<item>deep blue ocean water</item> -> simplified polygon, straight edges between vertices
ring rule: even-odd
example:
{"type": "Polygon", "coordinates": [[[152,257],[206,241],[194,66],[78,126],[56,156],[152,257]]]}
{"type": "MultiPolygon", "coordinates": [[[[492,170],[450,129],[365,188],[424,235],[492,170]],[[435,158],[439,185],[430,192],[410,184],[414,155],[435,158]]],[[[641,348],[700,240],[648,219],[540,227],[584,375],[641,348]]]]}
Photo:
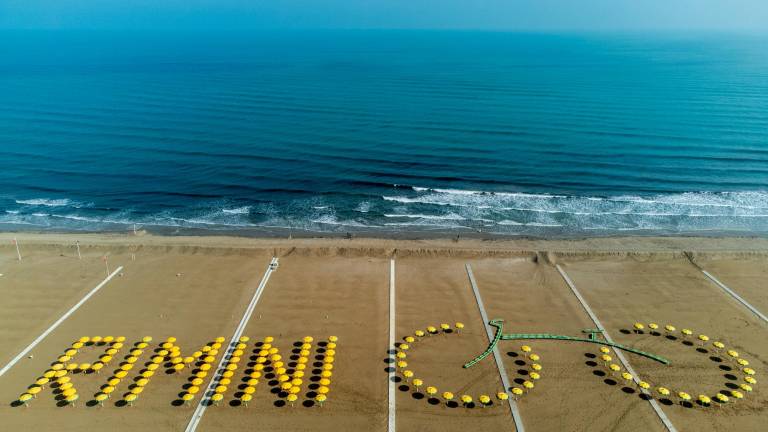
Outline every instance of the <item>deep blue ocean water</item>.
{"type": "Polygon", "coordinates": [[[0,229],[71,230],[124,230],[134,226],[165,231],[196,229],[267,233],[287,228],[295,231],[401,233],[451,232],[544,236],[635,234],[768,234],[768,36],[714,34],[543,34],[407,31],[158,33],[7,31],[0,34],[0,229]]]}

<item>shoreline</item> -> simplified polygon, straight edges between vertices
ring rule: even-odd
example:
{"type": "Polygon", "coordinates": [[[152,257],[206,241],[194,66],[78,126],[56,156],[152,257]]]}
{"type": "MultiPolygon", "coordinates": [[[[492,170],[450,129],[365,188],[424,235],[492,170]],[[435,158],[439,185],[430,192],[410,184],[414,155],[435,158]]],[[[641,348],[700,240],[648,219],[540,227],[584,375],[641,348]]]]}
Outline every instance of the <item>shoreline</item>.
{"type": "Polygon", "coordinates": [[[337,236],[280,238],[276,237],[252,237],[221,235],[158,235],[140,231],[135,235],[131,233],[54,233],[0,232],[0,242],[10,248],[15,237],[22,248],[28,247],[74,245],[77,240],[82,247],[127,247],[131,248],[178,247],[253,249],[273,249],[277,254],[292,253],[298,250],[314,250],[314,254],[329,254],[338,255],[358,251],[352,255],[369,254],[378,256],[408,253],[434,253],[438,255],[462,253],[482,253],[486,254],[509,253],[513,254],[546,252],[572,254],[585,253],[605,254],[704,253],[721,253],[751,255],[768,255],[768,238],[756,237],[637,236],[589,237],[562,239],[511,238],[451,238],[439,237],[418,239],[361,237],[346,238],[337,236]]]}

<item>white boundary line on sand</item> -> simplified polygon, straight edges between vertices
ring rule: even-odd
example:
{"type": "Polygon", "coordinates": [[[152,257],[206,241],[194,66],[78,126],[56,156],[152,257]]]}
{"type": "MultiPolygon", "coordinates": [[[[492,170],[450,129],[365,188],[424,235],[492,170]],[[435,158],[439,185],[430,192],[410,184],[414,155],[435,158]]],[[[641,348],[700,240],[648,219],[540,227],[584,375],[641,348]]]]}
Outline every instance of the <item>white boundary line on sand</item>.
{"type": "Polygon", "coordinates": [[[273,257],[245,312],[230,341],[227,350],[222,356],[218,365],[191,418],[185,430],[187,432],[191,432],[195,431],[200,422],[205,411],[210,403],[210,397],[231,354],[238,342],[265,288],[271,274],[276,270],[278,263],[278,258],[273,257]]]}
{"type": "Polygon", "coordinates": [[[765,322],[768,323],[768,317],[762,313],[757,309],[716,278],[711,274],[705,270],[700,269],[704,275],[706,275],[710,280],[752,312],[765,322]]]}
{"type": "Polygon", "coordinates": [[[393,353],[395,352],[395,260],[391,258],[390,265],[389,298],[389,335],[388,358],[392,360],[389,367],[388,380],[388,432],[396,432],[396,402],[395,379],[395,357],[393,353]]]}
{"type": "Polygon", "coordinates": [[[91,297],[105,285],[117,274],[124,268],[120,266],[110,274],[100,283],[87,294],[77,303],[65,313],[36,339],[0,370],[0,377],[2,376],[21,359],[26,355],[46,337],[71,315],[91,297]]]}
{"type": "MultiPolygon", "coordinates": [[[[466,264],[465,266],[483,322],[483,326],[486,332],[490,343],[494,338],[494,335],[488,323],[489,319],[487,314],[471,268],[470,264],[466,264]]],[[[509,390],[511,386],[503,364],[502,359],[497,346],[495,346],[493,350],[494,357],[505,392],[509,390]]],[[[524,427],[521,415],[514,399],[510,397],[508,400],[511,414],[517,431],[524,432],[524,427]]]]}
{"type": "MultiPolygon", "coordinates": [[[[557,269],[573,293],[577,298],[597,328],[601,331],[603,336],[608,342],[615,343],[575,286],[575,285],[559,264],[555,264],[557,269]]],[[[677,432],[677,430],[663,411],[655,399],[649,397],[648,401],[666,428],[670,432],[677,432]]],[[[632,375],[635,382],[639,384],[639,377],[626,358],[620,350],[614,349],[616,355],[627,371],[632,375]]],[[[642,394],[650,395],[647,391],[641,388],[642,394]]]]}

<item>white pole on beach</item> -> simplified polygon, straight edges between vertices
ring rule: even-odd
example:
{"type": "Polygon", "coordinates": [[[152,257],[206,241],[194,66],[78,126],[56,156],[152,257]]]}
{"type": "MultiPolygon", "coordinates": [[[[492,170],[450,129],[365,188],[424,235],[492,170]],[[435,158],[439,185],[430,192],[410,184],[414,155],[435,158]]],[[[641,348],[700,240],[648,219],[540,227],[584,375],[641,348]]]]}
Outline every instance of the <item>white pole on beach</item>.
{"type": "Polygon", "coordinates": [[[76,245],[77,249],[78,259],[82,260],[81,255],[79,241],[76,241],[76,245]]]}
{"type": "Polygon", "coordinates": [[[13,242],[16,247],[17,254],[18,258],[18,261],[22,261],[22,256],[21,256],[19,247],[18,242],[16,238],[15,239],[14,237],[13,242]]]}

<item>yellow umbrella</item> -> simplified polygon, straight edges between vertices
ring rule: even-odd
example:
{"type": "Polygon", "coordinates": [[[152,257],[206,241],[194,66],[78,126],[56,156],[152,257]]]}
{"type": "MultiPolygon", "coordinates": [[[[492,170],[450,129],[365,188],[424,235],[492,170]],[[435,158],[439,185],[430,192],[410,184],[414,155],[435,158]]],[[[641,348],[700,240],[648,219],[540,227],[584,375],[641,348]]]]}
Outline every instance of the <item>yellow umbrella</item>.
{"type": "Polygon", "coordinates": [[[525,389],[530,390],[534,388],[535,386],[533,382],[527,380],[523,382],[523,387],[524,385],[525,389]]]}
{"type": "Polygon", "coordinates": [[[723,404],[727,403],[729,400],[728,396],[725,395],[721,393],[719,393],[716,395],[716,399],[723,404]]]}
{"type": "Polygon", "coordinates": [[[690,330],[685,328],[681,330],[681,333],[685,336],[683,337],[687,337],[693,334],[694,333],[690,330]]]}
{"type": "Polygon", "coordinates": [[[728,350],[727,353],[730,357],[737,358],[739,357],[739,353],[737,351],[733,350],[728,350]]]}
{"type": "Polygon", "coordinates": [[[73,388],[73,383],[69,382],[63,384],[61,384],[58,389],[61,391],[67,390],[73,388]]]}
{"type": "Polygon", "coordinates": [[[496,395],[499,400],[504,401],[508,400],[509,397],[507,393],[505,392],[498,392],[496,395]]]}
{"type": "Polygon", "coordinates": [[[442,397],[443,395],[443,398],[446,402],[447,403],[451,401],[454,397],[454,394],[450,392],[443,392],[442,397]]]}
{"type": "Polygon", "coordinates": [[[250,337],[246,336],[242,336],[237,340],[242,343],[248,343],[246,342],[250,341],[250,337]]]}
{"type": "Polygon", "coordinates": [[[121,370],[115,373],[115,375],[116,377],[121,379],[127,376],[128,372],[124,370],[121,370]]]}
{"type": "Polygon", "coordinates": [[[658,387],[657,390],[658,393],[664,396],[666,396],[670,395],[670,390],[664,387],[658,387]]]}
{"type": "Polygon", "coordinates": [[[436,387],[430,386],[429,385],[426,389],[427,394],[428,394],[431,396],[435,395],[438,391],[436,387]]]}
{"type": "Polygon", "coordinates": [[[310,343],[314,341],[313,337],[309,336],[307,336],[302,339],[304,343],[310,343]]]}
{"type": "Polygon", "coordinates": [[[649,323],[648,326],[651,330],[657,330],[659,328],[658,324],[654,323],[649,323]]]}
{"type": "Polygon", "coordinates": [[[317,393],[322,394],[327,394],[329,391],[329,387],[324,386],[320,386],[317,390],[317,393]]]}
{"type": "Polygon", "coordinates": [[[194,395],[194,394],[189,393],[185,393],[182,397],[183,402],[184,400],[185,405],[189,405],[189,402],[193,400],[195,396],[194,395]]]}
{"type": "Polygon", "coordinates": [[[526,345],[522,345],[524,346],[521,346],[521,349],[525,354],[527,358],[528,353],[532,352],[531,351],[531,347],[526,345]]]}
{"type": "Polygon", "coordinates": [[[62,393],[60,393],[66,397],[73,395],[77,393],[76,389],[72,388],[70,388],[63,390],[62,393]]]}
{"type": "Polygon", "coordinates": [[[473,401],[472,397],[469,395],[462,395],[461,398],[462,403],[466,406],[467,405],[471,404],[473,401]]]}
{"type": "Polygon", "coordinates": [[[130,393],[136,394],[137,395],[143,392],[144,388],[145,387],[132,387],[134,388],[130,389],[130,393]]]}
{"type": "Polygon", "coordinates": [[[746,376],[744,379],[746,382],[752,385],[753,385],[757,384],[757,380],[751,376],[746,376]]]}
{"type": "Polygon", "coordinates": [[[649,389],[650,388],[650,384],[644,381],[640,381],[638,384],[639,387],[645,390],[649,389]]]}
{"type": "Polygon", "coordinates": [[[32,395],[28,393],[23,393],[25,394],[20,395],[18,399],[21,402],[26,406],[28,406],[28,402],[34,397],[32,395]]]}
{"type": "Polygon", "coordinates": [[[404,361],[398,361],[397,363],[397,367],[402,369],[408,366],[408,363],[404,361]]]}
{"type": "Polygon", "coordinates": [[[195,377],[200,378],[205,378],[207,376],[208,372],[206,371],[200,371],[195,374],[195,377]]]}
{"type": "Polygon", "coordinates": [[[102,368],[104,367],[104,364],[100,362],[95,362],[91,367],[91,369],[97,373],[99,373],[102,368]]]}
{"type": "Polygon", "coordinates": [[[100,404],[98,405],[104,406],[104,401],[108,399],[109,397],[109,395],[105,393],[99,393],[95,395],[95,400],[100,404]]]}
{"type": "Polygon", "coordinates": [[[539,374],[535,372],[532,372],[528,375],[532,378],[530,379],[536,380],[540,379],[540,375],[539,374]]]}
{"type": "Polygon", "coordinates": [[[705,395],[699,395],[698,397],[698,401],[704,406],[709,406],[711,402],[711,398],[705,395]]]}
{"type": "Polygon", "coordinates": [[[464,324],[461,322],[456,322],[455,325],[456,330],[457,328],[457,333],[462,329],[464,328],[464,324]]]}
{"type": "Polygon", "coordinates": [[[614,363],[613,363],[609,365],[610,370],[614,372],[617,372],[621,370],[621,367],[618,365],[614,363]]]}
{"type": "Polygon", "coordinates": [[[610,353],[610,349],[608,347],[602,346],[604,347],[600,347],[600,349],[601,353],[605,354],[609,354],[610,353]]]}
{"type": "Polygon", "coordinates": [[[160,365],[153,363],[150,364],[149,364],[145,367],[150,371],[154,371],[158,369],[160,365]]]}
{"type": "Polygon", "coordinates": [[[511,390],[516,399],[520,397],[524,392],[523,390],[517,387],[513,387],[511,390]]]}
{"type": "Polygon", "coordinates": [[[328,341],[329,339],[329,341],[334,343],[338,341],[338,337],[336,336],[329,336],[328,341]]]}
{"type": "Polygon", "coordinates": [[[737,399],[741,399],[745,396],[739,391],[735,390],[731,390],[730,392],[732,396],[733,397],[737,399]]]}
{"type": "Polygon", "coordinates": [[[724,347],[726,346],[722,343],[718,341],[714,341],[716,342],[713,342],[713,347],[714,345],[718,350],[726,348],[724,347]]]}
{"type": "Polygon", "coordinates": [[[537,363],[533,363],[531,366],[532,369],[536,371],[540,371],[542,370],[542,366],[541,365],[537,363]]]}
{"type": "Polygon", "coordinates": [[[223,394],[217,393],[212,396],[211,395],[211,400],[217,407],[219,404],[223,399],[223,394]]]}
{"type": "Polygon", "coordinates": [[[691,397],[688,393],[681,391],[682,392],[678,392],[678,396],[681,400],[681,404],[687,402],[691,401],[691,397]]]}
{"type": "Polygon", "coordinates": [[[414,373],[410,370],[404,370],[402,373],[405,378],[406,378],[406,383],[412,376],[413,378],[414,373]]]}
{"type": "Polygon", "coordinates": [[[669,332],[674,332],[676,329],[676,327],[668,324],[669,325],[665,325],[665,329],[669,332]]]}
{"type": "Polygon", "coordinates": [[[450,329],[450,326],[446,323],[441,323],[440,326],[441,330],[444,332],[450,329]]]}
{"type": "Polygon", "coordinates": [[[315,399],[321,407],[322,407],[327,398],[327,396],[323,394],[318,394],[315,398],[315,399]]]}
{"type": "Polygon", "coordinates": [[[217,337],[214,341],[215,341],[215,343],[219,344],[223,343],[226,339],[224,337],[220,336],[221,337],[217,337]]]}
{"type": "Polygon", "coordinates": [[[145,370],[145,371],[141,373],[141,375],[142,377],[147,379],[153,376],[155,372],[152,370],[145,370]]]}
{"type": "Polygon", "coordinates": [[[197,386],[192,386],[187,389],[187,393],[193,395],[199,392],[200,390],[201,389],[197,386]]]}
{"type": "Polygon", "coordinates": [[[282,382],[281,388],[282,390],[286,391],[290,390],[293,386],[290,382],[284,382],[283,384],[282,382]]]}
{"type": "Polygon", "coordinates": [[[109,385],[102,388],[102,392],[108,395],[112,393],[115,389],[115,387],[109,385]]]}
{"type": "Polygon", "coordinates": [[[423,337],[425,334],[425,332],[421,330],[416,330],[414,334],[418,337],[423,337]]]}
{"type": "Polygon", "coordinates": [[[754,375],[755,373],[755,371],[753,369],[746,367],[742,369],[743,372],[748,375],[754,375]]]}
{"type": "Polygon", "coordinates": [[[490,404],[491,402],[491,398],[487,395],[480,395],[478,399],[479,401],[482,405],[484,407],[490,404]]]}
{"type": "Polygon", "coordinates": [[[739,387],[743,390],[747,392],[752,392],[753,390],[753,389],[749,384],[741,383],[739,387]]]}
{"type": "Polygon", "coordinates": [[[604,363],[605,365],[609,364],[612,360],[612,358],[610,355],[604,354],[602,356],[601,354],[601,359],[604,363]]]}
{"type": "Polygon", "coordinates": [[[536,354],[530,354],[529,357],[532,361],[536,362],[540,360],[540,356],[536,354]]]}
{"type": "Polygon", "coordinates": [[[427,331],[429,334],[433,334],[437,333],[437,329],[433,326],[429,326],[427,327],[427,331]]]}
{"type": "Polygon", "coordinates": [[[415,338],[411,337],[413,336],[408,336],[403,339],[408,343],[413,343],[415,342],[415,338]]]}
{"type": "Polygon", "coordinates": [[[286,398],[291,404],[291,406],[294,406],[294,402],[298,399],[298,396],[297,395],[292,393],[293,394],[289,394],[286,398]]]}
{"type": "Polygon", "coordinates": [[[709,341],[710,338],[706,335],[701,334],[701,335],[698,336],[698,338],[702,343],[702,345],[708,341],[709,341]]]}
{"type": "Polygon", "coordinates": [[[631,381],[633,380],[633,376],[629,373],[627,372],[623,372],[621,375],[623,379],[624,379],[627,381],[631,381]]]}
{"type": "Polygon", "coordinates": [[[634,325],[636,332],[638,332],[642,331],[645,327],[642,323],[638,322],[634,323],[634,325]]]}
{"type": "Polygon", "coordinates": [[[415,378],[412,382],[417,392],[419,391],[419,387],[423,385],[423,381],[421,379],[415,378]]]}
{"type": "Polygon", "coordinates": [[[403,352],[401,351],[396,354],[396,357],[399,359],[404,359],[408,356],[403,352]]]}
{"type": "Polygon", "coordinates": [[[243,405],[248,406],[248,401],[249,403],[252,399],[254,397],[250,394],[243,394],[240,398],[240,399],[243,404],[243,405]]]}
{"type": "Polygon", "coordinates": [[[27,389],[27,393],[32,394],[36,399],[36,395],[41,392],[42,388],[40,387],[31,387],[27,389]]]}
{"type": "Polygon", "coordinates": [[[79,395],[75,393],[68,396],[66,396],[65,401],[69,404],[74,407],[75,406],[75,402],[79,399],[79,395]]]}
{"type": "Polygon", "coordinates": [[[45,384],[49,383],[49,378],[43,377],[41,377],[35,381],[35,385],[36,384],[44,388],[45,384]]]}
{"type": "Polygon", "coordinates": [[[142,338],[142,342],[147,343],[151,342],[153,338],[150,336],[146,336],[142,338]]]}
{"type": "Polygon", "coordinates": [[[43,377],[47,378],[49,379],[54,378],[56,371],[52,370],[47,370],[49,371],[44,372],[43,377]]]}

